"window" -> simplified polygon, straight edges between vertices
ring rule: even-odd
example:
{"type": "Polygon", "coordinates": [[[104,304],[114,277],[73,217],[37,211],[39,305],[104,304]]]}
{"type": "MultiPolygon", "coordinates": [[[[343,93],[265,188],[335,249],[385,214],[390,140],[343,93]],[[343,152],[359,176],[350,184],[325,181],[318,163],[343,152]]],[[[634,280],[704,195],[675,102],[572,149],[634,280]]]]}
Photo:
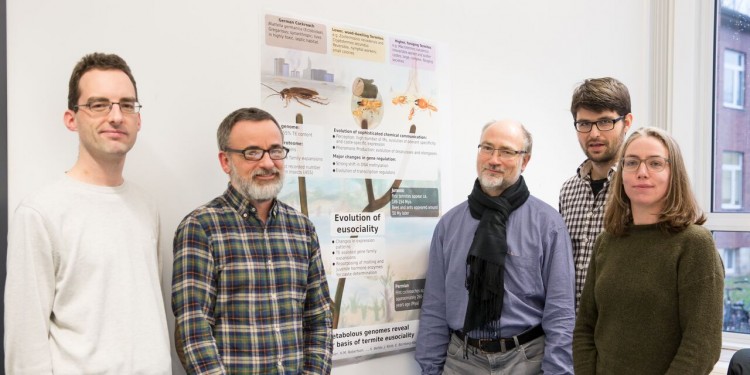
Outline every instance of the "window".
{"type": "Polygon", "coordinates": [[[734,248],[727,248],[723,249],[719,248],[724,265],[727,276],[733,276],[739,273],[737,269],[735,269],[736,264],[736,260],[739,250],[740,249],[734,248]]]}
{"type": "Polygon", "coordinates": [[[721,208],[730,210],[742,208],[743,180],[743,167],[742,163],[743,159],[743,153],[731,151],[723,151],[721,171],[722,171],[721,182],[721,208]]]}
{"type": "Polygon", "coordinates": [[[724,315],[724,330],[728,332],[750,333],[750,232],[714,231],[714,237],[716,244],[725,266],[726,276],[725,282],[724,315]]]}
{"type": "MultiPolygon", "coordinates": [[[[725,106],[725,62],[733,59],[735,65],[743,66],[732,79],[741,85],[732,97],[743,96],[743,108],[747,69],[743,68],[750,49],[750,0],[700,0],[686,2],[653,2],[655,14],[665,4],[669,5],[653,22],[658,25],[674,21],[669,33],[652,35],[661,48],[672,45],[672,54],[653,61],[652,69],[662,75],[661,67],[666,66],[668,82],[663,89],[659,87],[653,88],[652,108],[661,109],[658,99],[667,94],[667,128],[682,147],[696,197],[708,216],[705,227],[713,233],[719,254],[732,267],[726,268],[725,291],[723,348],[729,351],[750,347],[750,317],[744,318],[745,312],[750,311],[750,282],[750,256],[750,193],[742,185],[750,181],[747,156],[750,149],[750,112],[725,106]],[[722,203],[733,203],[734,208],[727,208],[722,203]],[[737,54],[725,56],[727,49],[737,54]],[[742,166],[735,169],[729,165],[742,166]]],[[[722,357],[717,373],[726,373],[726,360],[722,357]]],[[[657,121],[662,117],[654,116],[657,121]]]]}
{"type": "Polygon", "coordinates": [[[717,248],[725,266],[724,323],[723,321],[725,347],[732,347],[728,342],[742,342],[744,346],[750,333],[750,221],[747,214],[750,209],[743,184],[749,177],[743,158],[750,152],[750,111],[737,111],[744,108],[744,99],[746,88],[746,55],[750,50],[750,1],[716,0],[714,55],[714,82],[712,154],[713,161],[710,165],[712,180],[712,202],[707,225],[713,232],[717,248]],[[731,336],[736,333],[743,335],[731,336]]]}
{"type": "Polygon", "coordinates": [[[740,52],[729,49],[724,50],[724,57],[723,92],[723,103],[725,107],[740,109],[744,107],[745,77],[745,54],[740,52]]]}
{"type": "Polygon", "coordinates": [[[750,49],[750,2],[744,1],[718,0],[716,15],[716,38],[714,47],[716,52],[714,92],[715,98],[713,136],[713,193],[712,212],[750,212],[743,183],[749,180],[748,171],[744,166],[744,156],[750,152],[750,111],[736,111],[744,106],[744,95],[746,82],[745,57],[750,49]]]}

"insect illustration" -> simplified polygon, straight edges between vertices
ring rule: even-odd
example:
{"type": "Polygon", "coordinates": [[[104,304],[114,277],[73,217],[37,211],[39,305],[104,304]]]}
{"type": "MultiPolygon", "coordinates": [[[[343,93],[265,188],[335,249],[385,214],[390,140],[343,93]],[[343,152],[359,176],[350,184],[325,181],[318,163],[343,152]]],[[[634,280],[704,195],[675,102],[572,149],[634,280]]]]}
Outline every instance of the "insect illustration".
{"type": "Polygon", "coordinates": [[[409,113],[408,120],[411,121],[414,115],[415,109],[415,104],[410,104],[411,102],[407,96],[405,95],[398,95],[400,96],[396,96],[392,99],[392,103],[395,105],[410,105],[410,109],[409,113]]]}
{"type": "Polygon", "coordinates": [[[284,107],[286,108],[292,99],[300,104],[309,107],[311,106],[302,101],[308,101],[323,105],[329,104],[327,98],[320,97],[318,92],[311,89],[300,87],[293,87],[285,88],[280,91],[278,91],[268,85],[261,83],[264,86],[275,92],[267,97],[279,95],[281,99],[285,101],[284,107]]]}
{"type": "Polygon", "coordinates": [[[431,102],[426,99],[422,98],[418,98],[420,99],[415,100],[415,105],[422,110],[428,110],[436,112],[439,110],[436,107],[431,104],[431,102]]]}
{"type": "Polygon", "coordinates": [[[364,111],[371,111],[376,112],[382,106],[382,102],[379,100],[362,99],[359,101],[357,101],[357,105],[364,111]]]}
{"type": "Polygon", "coordinates": [[[407,104],[407,97],[403,95],[399,96],[397,96],[392,99],[392,103],[395,105],[407,104]]]}

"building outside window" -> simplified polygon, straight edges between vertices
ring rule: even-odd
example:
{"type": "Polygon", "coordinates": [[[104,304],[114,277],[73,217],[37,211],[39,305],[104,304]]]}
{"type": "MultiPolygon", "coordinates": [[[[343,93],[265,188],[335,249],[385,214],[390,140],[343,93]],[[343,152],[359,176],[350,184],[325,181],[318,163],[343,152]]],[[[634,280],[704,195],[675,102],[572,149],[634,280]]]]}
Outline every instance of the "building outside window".
{"type": "Polygon", "coordinates": [[[747,83],[747,71],[745,67],[745,58],[750,49],[750,1],[717,0],[715,53],[714,112],[713,139],[713,194],[711,212],[737,212],[746,213],[750,212],[748,191],[743,186],[744,182],[750,181],[745,159],[750,153],[750,111],[744,109],[744,95],[747,83]]]}
{"type": "Polygon", "coordinates": [[[745,157],[750,154],[750,112],[745,107],[744,99],[747,82],[747,72],[745,68],[746,55],[750,50],[750,1],[716,0],[716,8],[714,52],[714,108],[711,174],[712,178],[712,196],[707,226],[712,229],[717,247],[725,266],[724,331],[748,334],[750,330],[750,223],[746,219],[750,209],[748,192],[743,185],[750,178],[745,157]]]}

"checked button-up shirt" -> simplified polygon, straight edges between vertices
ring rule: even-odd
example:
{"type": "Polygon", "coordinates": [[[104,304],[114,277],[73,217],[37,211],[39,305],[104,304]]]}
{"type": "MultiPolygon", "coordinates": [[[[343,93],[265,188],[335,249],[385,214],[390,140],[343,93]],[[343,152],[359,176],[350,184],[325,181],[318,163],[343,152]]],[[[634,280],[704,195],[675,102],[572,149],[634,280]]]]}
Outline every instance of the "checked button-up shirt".
{"type": "Polygon", "coordinates": [[[188,373],[204,374],[330,374],[332,350],[332,322],[331,301],[321,257],[318,239],[312,222],[293,208],[276,200],[265,224],[261,221],[249,201],[230,185],[225,193],[187,215],[177,229],[174,240],[174,256],[172,294],[172,307],[176,320],[177,350],[188,373]]]}
{"type": "Polygon", "coordinates": [[[587,159],[578,168],[576,174],[565,182],[561,189],[559,199],[559,211],[565,222],[571,238],[574,258],[576,292],[575,297],[577,310],[583,288],[595,240],[603,229],[603,220],[605,205],[609,190],[609,186],[616,170],[616,163],[608,173],[607,180],[599,193],[594,195],[591,185],[590,173],[592,168],[592,162],[587,159]]]}

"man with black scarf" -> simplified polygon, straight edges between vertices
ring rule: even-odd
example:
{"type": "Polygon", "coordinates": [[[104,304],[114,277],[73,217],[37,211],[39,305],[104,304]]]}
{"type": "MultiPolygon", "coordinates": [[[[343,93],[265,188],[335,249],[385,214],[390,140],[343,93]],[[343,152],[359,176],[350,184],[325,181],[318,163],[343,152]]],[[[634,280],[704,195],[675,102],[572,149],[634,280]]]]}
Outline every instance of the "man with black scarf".
{"type": "Polygon", "coordinates": [[[468,199],[446,213],[437,225],[433,236],[417,341],[416,358],[424,374],[535,374],[573,374],[571,347],[572,333],[575,319],[574,276],[570,237],[561,216],[550,206],[530,194],[521,175],[531,157],[532,136],[518,121],[505,120],[488,124],[482,130],[477,157],[477,179],[468,199]]]}

